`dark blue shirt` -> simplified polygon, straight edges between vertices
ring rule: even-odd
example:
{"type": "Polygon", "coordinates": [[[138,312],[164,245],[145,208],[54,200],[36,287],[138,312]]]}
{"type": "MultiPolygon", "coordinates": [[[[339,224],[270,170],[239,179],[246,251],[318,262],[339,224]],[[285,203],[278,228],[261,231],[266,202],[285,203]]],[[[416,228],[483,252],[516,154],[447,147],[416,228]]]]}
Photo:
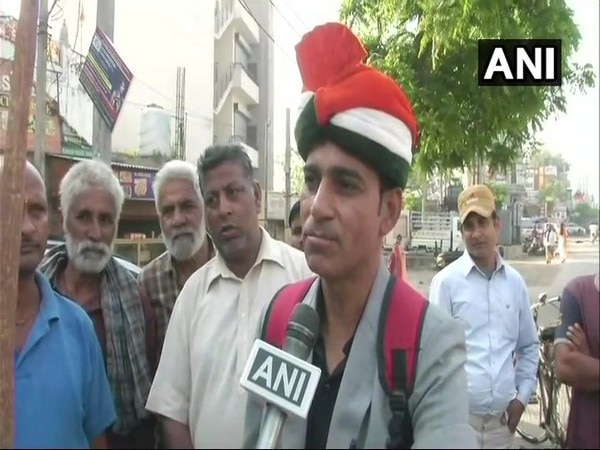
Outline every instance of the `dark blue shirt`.
{"type": "Polygon", "coordinates": [[[55,292],[45,277],[38,272],[35,279],[41,294],[40,310],[21,353],[15,355],[15,394],[16,448],[89,448],[95,439],[105,432],[117,420],[99,343],[93,325],[86,312],[78,305],[55,292]]]}

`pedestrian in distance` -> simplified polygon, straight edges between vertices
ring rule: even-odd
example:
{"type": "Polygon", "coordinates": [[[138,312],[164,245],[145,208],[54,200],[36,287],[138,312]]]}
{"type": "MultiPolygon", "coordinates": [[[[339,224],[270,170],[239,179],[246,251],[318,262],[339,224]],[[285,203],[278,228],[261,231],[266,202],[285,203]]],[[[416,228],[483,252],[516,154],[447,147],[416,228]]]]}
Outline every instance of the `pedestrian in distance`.
{"type": "Polygon", "coordinates": [[[550,264],[555,257],[556,245],[558,238],[557,234],[554,227],[551,223],[546,223],[543,233],[543,243],[545,250],[545,258],[546,264],[550,264]]]}
{"type": "Polygon", "coordinates": [[[398,279],[402,279],[404,281],[408,280],[406,265],[406,257],[403,244],[402,235],[398,234],[396,237],[396,241],[390,254],[388,261],[388,269],[391,274],[395,275],[398,279]]]}

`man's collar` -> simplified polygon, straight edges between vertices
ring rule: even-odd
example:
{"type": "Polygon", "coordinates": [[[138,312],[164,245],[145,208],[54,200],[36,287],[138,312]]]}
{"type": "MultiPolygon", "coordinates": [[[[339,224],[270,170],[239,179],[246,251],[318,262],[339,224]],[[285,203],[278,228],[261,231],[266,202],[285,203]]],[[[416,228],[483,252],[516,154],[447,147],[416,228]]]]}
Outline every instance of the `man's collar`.
{"type": "MultiPolygon", "coordinates": [[[[461,265],[461,271],[466,278],[475,267],[480,271],[480,270],[475,263],[471,257],[467,250],[465,250],[460,258],[455,262],[461,265]]],[[[505,261],[501,256],[496,250],[496,267],[494,272],[499,271],[505,267],[505,261]]]]}
{"type": "Polygon", "coordinates": [[[40,272],[36,270],[35,276],[35,280],[41,295],[41,302],[40,311],[43,318],[48,322],[59,318],[58,308],[56,294],[47,278],[40,272]]]}
{"type": "MultiPolygon", "coordinates": [[[[281,267],[285,267],[282,252],[282,246],[275,241],[263,227],[260,227],[262,239],[260,248],[255,262],[252,267],[262,264],[265,261],[270,261],[280,265],[281,267]]],[[[210,283],[219,276],[225,278],[237,278],[227,266],[225,261],[218,251],[216,253],[215,264],[209,282],[210,283]]]]}

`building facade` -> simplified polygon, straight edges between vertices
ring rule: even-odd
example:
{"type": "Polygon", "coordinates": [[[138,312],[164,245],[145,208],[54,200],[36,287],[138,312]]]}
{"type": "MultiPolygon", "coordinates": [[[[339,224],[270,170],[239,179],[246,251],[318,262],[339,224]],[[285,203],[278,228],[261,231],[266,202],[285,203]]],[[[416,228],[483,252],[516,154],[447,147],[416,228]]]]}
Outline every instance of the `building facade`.
{"type": "Polygon", "coordinates": [[[249,154],[257,170],[257,176],[263,188],[272,189],[273,169],[273,90],[274,65],[272,37],[273,33],[273,15],[271,2],[262,0],[216,0],[214,12],[214,142],[221,144],[235,142],[242,144],[249,154]]]}

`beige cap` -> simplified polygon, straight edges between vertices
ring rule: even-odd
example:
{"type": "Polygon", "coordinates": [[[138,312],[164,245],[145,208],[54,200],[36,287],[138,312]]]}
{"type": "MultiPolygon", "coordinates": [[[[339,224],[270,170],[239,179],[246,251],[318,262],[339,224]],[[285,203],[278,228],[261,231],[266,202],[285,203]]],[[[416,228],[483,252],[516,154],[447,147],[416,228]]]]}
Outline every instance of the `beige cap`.
{"type": "Polygon", "coordinates": [[[463,222],[470,213],[474,212],[484,217],[490,217],[495,210],[495,204],[494,195],[488,187],[484,185],[474,185],[468,187],[459,194],[458,201],[458,209],[461,223],[463,222]]]}

